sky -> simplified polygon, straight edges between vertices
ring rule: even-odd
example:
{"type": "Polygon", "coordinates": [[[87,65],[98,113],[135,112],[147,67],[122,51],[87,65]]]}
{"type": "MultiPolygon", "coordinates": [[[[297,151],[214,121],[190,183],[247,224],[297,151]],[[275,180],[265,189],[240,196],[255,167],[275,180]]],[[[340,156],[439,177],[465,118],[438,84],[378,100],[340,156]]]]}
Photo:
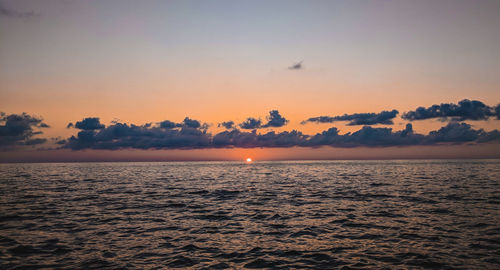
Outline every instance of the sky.
{"type": "Polygon", "coordinates": [[[55,161],[244,160],[248,155],[257,160],[274,159],[366,159],[402,158],[500,158],[499,112],[500,88],[500,1],[166,1],[0,0],[0,113],[0,162],[55,161]]]}

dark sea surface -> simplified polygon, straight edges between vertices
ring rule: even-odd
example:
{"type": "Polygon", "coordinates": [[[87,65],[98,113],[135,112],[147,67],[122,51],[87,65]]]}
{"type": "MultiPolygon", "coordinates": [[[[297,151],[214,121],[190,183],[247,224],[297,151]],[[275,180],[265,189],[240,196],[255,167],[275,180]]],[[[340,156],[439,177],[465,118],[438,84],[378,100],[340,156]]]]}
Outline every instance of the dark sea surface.
{"type": "Polygon", "coordinates": [[[249,165],[241,162],[132,163],[0,164],[0,269],[28,269],[51,268],[74,269],[111,268],[142,269],[163,268],[222,269],[226,268],[343,269],[500,269],[500,160],[451,160],[417,161],[401,161],[255,162],[249,165]]]}

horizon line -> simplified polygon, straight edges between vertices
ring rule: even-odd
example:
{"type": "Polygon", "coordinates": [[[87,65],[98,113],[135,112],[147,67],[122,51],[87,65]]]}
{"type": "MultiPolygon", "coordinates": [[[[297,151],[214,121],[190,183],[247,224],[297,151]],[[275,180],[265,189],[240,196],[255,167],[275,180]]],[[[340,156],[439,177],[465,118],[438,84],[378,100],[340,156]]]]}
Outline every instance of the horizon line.
{"type": "MultiPolygon", "coordinates": [[[[68,161],[0,161],[0,164],[30,164],[45,163],[43,164],[52,163],[160,163],[166,163],[201,162],[218,162],[222,163],[227,162],[236,162],[245,164],[249,164],[243,159],[211,159],[191,160],[185,159],[187,160],[99,160],[84,160],[78,161],[74,160],[68,161]]],[[[431,158],[379,158],[381,159],[371,158],[359,159],[361,158],[345,159],[267,159],[257,160],[253,159],[252,163],[275,162],[298,161],[372,161],[403,161],[446,160],[500,160],[500,157],[490,157],[482,158],[484,157],[477,158],[471,157],[437,158],[429,157],[431,158]]]]}

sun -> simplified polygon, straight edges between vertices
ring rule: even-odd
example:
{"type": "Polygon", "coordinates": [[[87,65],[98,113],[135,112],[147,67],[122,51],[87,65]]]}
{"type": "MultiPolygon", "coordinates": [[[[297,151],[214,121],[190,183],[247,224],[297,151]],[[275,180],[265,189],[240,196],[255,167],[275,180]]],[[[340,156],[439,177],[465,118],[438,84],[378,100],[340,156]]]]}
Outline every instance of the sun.
{"type": "Polygon", "coordinates": [[[247,159],[246,157],[246,162],[248,163],[252,162],[252,158],[248,157],[247,159]]]}

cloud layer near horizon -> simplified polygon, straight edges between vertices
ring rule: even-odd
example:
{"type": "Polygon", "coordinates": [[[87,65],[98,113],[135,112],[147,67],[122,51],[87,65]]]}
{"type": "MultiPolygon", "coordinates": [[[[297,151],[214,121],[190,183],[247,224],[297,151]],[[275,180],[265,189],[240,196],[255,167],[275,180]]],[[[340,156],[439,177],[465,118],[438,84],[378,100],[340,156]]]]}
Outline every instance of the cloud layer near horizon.
{"type": "Polygon", "coordinates": [[[207,133],[206,129],[184,125],[180,127],[161,127],[164,122],[154,125],[144,125],[140,126],[126,123],[114,123],[102,129],[80,129],[77,136],[73,136],[63,143],[63,148],[69,148],[74,150],[87,149],[106,149],[110,150],[126,148],[145,149],[185,149],[222,148],[287,147],[317,147],[322,146],[345,147],[357,147],[361,146],[370,147],[404,146],[425,145],[452,144],[500,142],[500,131],[496,130],[488,132],[481,129],[474,129],[471,125],[464,123],[452,122],[441,128],[426,135],[415,133],[411,124],[407,124],[404,130],[395,131],[391,128],[374,128],[366,125],[356,132],[343,134],[335,127],[314,135],[306,135],[296,130],[279,132],[271,131],[264,133],[258,133],[255,129],[249,132],[235,129],[223,131],[214,135],[207,133]]]}
{"type": "MultiPolygon", "coordinates": [[[[74,123],[69,123],[67,127],[80,130],[76,135],[64,140],[57,139],[56,143],[62,148],[77,150],[84,149],[188,149],[219,148],[289,147],[317,147],[322,146],[345,147],[374,147],[484,143],[489,142],[500,143],[500,130],[486,131],[482,129],[474,129],[471,125],[459,121],[470,120],[486,120],[493,116],[500,120],[500,105],[490,107],[479,101],[462,100],[457,104],[448,104],[434,105],[427,108],[421,107],[403,114],[402,119],[411,121],[437,118],[451,120],[448,124],[427,134],[419,134],[414,131],[412,125],[408,123],[404,129],[395,131],[391,128],[381,127],[376,128],[370,126],[377,124],[392,125],[399,111],[395,110],[376,113],[357,113],[331,117],[325,116],[310,118],[302,123],[308,122],[329,123],[339,121],[348,121],[347,125],[364,125],[358,131],[342,134],[335,126],[314,135],[307,135],[297,130],[277,132],[269,129],[284,127],[289,121],[276,110],[271,110],[265,122],[257,118],[250,117],[240,124],[230,121],[219,123],[217,127],[224,127],[225,131],[213,134],[208,132],[209,124],[187,117],[181,122],[166,120],[160,122],[138,125],[115,121],[106,126],[96,117],[88,117],[74,123]],[[257,132],[257,130],[267,128],[266,132],[257,132]]],[[[0,149],[7,149],[25,145],[36,145],[45,143],[47,139],[33,137],[42,133],[39,129],[49,127],[41,119],[24,113],[19,115],[0,113],[0,149]]]]}

